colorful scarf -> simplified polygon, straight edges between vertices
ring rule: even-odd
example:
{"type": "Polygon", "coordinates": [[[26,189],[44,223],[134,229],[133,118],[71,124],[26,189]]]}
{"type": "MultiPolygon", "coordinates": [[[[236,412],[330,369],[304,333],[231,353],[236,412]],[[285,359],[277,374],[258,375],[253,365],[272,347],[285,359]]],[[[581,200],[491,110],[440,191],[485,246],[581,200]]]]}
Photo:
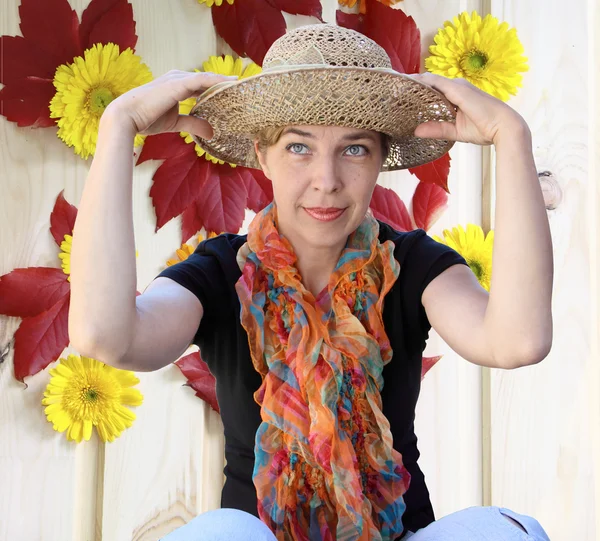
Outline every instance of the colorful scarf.
{"type": "Polygon", "coordinates": [[[349,238],[327,286],[317,298],[305,288],[295,265],[296,257],[289,242],[278,234],[275,207],[271,204],[256,216],[250,225],[247,242],[237,254],[242,275],[235,286],[241,303],[241,322],[247,332],[253,365],[263,378],[254,398],[261,407],[261,423],[256,434],[253,480],[257,493],[259,515],[280,541],[316,541],[395,540],[403,531],[401,518],[406,508],[403,497],[410,483],[410,474],[403,465],[401,454],[393,449],[389,423],[382,411],[383,367],[391,360],[392,352],[382,319],[384,297],[399,276],[400,267],[393,255],[393,241],[378,242],[379,223],[369,214],[349,238]]]}

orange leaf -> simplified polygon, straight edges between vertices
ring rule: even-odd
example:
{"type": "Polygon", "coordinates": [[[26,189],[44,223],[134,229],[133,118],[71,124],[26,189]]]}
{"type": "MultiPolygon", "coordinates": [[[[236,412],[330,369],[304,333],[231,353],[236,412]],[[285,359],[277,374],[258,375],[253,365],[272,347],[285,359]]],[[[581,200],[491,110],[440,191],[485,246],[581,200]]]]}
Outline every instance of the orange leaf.
{"type": "Polygon", "coordinates": [[[194,389],[196,395],[208,403],[215,412],[219,413],[219,408],[216,395],[216,380],[208,368],[207,364],[202,360],[199,352],[194,352],[176,361],[175,363],[189,382],[186,384],[194,389]]]}
{"type": "Polygon", "coordinates": [[[57,302],[49,309],[36,316],[24,319],[15,333],[14,373],[17,380],[23,382],[25,377],[33,375],[44,369],[52,362],[57,360],[69,343],[68,328],[68,314],[70,298],[70,292],[57,302]]]}

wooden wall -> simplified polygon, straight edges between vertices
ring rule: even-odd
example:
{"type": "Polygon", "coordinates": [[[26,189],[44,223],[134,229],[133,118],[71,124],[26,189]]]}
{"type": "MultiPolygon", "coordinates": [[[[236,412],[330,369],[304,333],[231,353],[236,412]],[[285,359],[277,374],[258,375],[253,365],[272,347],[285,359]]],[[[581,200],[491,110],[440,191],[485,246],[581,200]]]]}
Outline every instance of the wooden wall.
{"type": "MultiPolygon", "coordinates": [[[[572,2],[520,0],[406,0],[399,6],[415,18],[423,36],[423,58],[439,25],[465,9],[491,13],[517,28],[531,66],[519,95],[508,102],[526,118],[532,128],[537,169],[553,173],[563,193],[562,203],[549,213],[555,251],[554,344],[551,354],[539,365],[512,371],[484,370],[459,358],[432,332],[425,354],[445,354],[425,379],[417,411],[417,433],[422,454],[421,462],[438,517],[472,505],[501,505],[537,517],[553,539],[600,540],[600,334],[598,330],[598,206],[600,202],[595,172],[600,171],[600,157],[597,67],[600,61],[600,40],[593,31],[600,27],[600,13],[593,0],[572,2]]],[[[0,352],[10,348],[0,368],[0,541],[155,540],[203,511],[218,508],[223,475],[223,438],[220,418],[192,393],[174,364],[156,373],[139,373],[144,400],[133,426],[112,444],[103,445],[95,439],[76,446],[54,431],[44,416],[41,397],[49,376],[46,371],[28,379],[28,389],[13,378],[12,338],[20,320],[0,316],[0,352]]],[[[69,202],[78,205],[89,165],[61,143],[52,129],[18,128],[1,117],[0,132],[0,275],[22,266],[59,266],[58,251],[48,231],[50,211],[61,189],[69,202]]],[[[209,10],[192,0],[132,0],[139,38],[137,52],[157,76],[173,68],[193,70],[210,55],[229,51],[215,35],[209,10]]],[[[440,234],[443,228],[470,222],[493,228],[494,149],[458,144],[451,150],[450,207],[429,234],[440,234]]],[[[156,161],[135,168],[134,215],[139,290],[143,290],[179,246],[179,218],[154,234],[155,217],[148,194],[156,161]]],[[[409,201],[417,182],[408,172],[383,173],[380,181],[409,201]]],[[[19,35],[18,0],[0,2],[0,35],[19,35]]],[[[335,0],[323,0],[325,20],[334,21],[335,0]]],[[[308,18],[288,16],[290,28],[312,21],[308,18]]],[[[70,0],[80,14],[89,0],[70,0]]]]}

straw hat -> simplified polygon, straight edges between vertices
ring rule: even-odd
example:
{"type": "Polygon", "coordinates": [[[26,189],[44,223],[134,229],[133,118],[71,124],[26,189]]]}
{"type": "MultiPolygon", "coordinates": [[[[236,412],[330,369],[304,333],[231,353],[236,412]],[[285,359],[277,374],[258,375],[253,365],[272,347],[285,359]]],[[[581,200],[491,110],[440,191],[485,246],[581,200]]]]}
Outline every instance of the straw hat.
{"type": "Polygon", "coordinates": [[[218,83],[203,93],[198,99],[190,114],[207,120],[213,128],[213,138],[209,140],[194,136],[196,143],[214,157],[235,164],[255,168],[253,139],[259,131],[267,126],[308,125],[338,125],[382,132],[390,136],[390,151],[380,171],[410,168],[435,160],[445,154],[453,145],[453,141],[417,138],[412,135],[419,124],[431,120],[455,122],[456,112],[454,106],[438,91],[392,69],[389,56],[377,43],[356,31],[330,24],[318,24],[300,27],[287,33],[274,42],[264,57],[262,73],[238,81],[218,83]]]}

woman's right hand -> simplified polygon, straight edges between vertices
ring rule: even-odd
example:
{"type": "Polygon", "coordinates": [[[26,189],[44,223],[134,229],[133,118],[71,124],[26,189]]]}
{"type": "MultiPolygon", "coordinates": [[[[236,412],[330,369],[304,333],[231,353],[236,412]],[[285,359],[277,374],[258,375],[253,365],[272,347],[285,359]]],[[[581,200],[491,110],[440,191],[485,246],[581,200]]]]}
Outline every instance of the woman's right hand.
{"type": "Polygon", "coordinates": [[[118,97],[109,104],[103,115],[116,116],[120,121],[129,120],[135,133],[150,135],[167,132],[186,132],[194,134],[206,139],[211,139],[213,135],[213,130],[208,122],[193,116],[179,114],[179,102],[192,97],[197,97],[208,88],[220,82],[237,80],[237,76],[228,76],[206,72],[192,72],[173,70],[148,83],[132,89],[118,97]]]}

